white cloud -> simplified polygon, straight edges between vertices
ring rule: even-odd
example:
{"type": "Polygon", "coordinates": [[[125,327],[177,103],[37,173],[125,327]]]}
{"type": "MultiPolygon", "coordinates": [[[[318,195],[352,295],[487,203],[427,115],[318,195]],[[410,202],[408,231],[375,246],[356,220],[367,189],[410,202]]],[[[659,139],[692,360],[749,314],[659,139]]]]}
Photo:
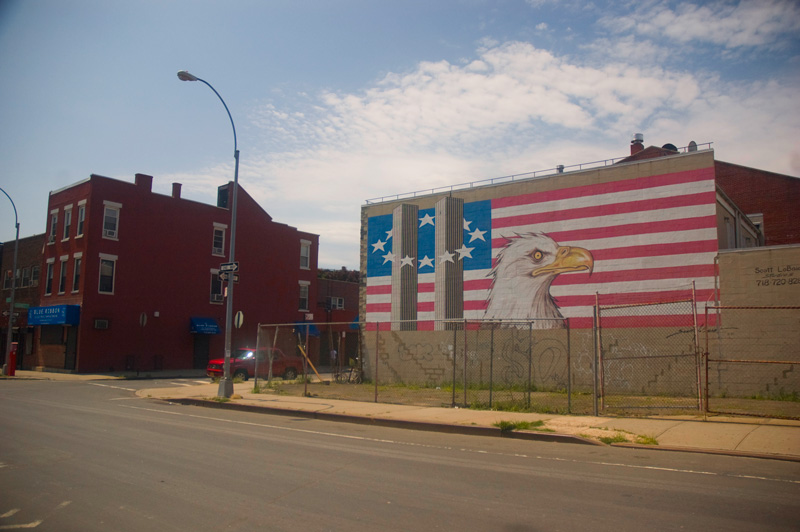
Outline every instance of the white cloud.
{"type": "MultiPolygon", "coordinates": [[[[714,141],[720,159],[781,172],[797,171],[799,127],[793,118],[800,114],[794,88],[778,83],[723,83],[719,79],[655,67],[636,66],[621,60],[622,54],[613,54],[609,61],[589,66],[518,41],[494,45],[484,40],[475,59],[456,66],[445,61],[420,63],[413,71],[390,74],[358,93],[326,92],[315,98],[302,96],[300,106],[289,110],[268,102],[254,110],[251,125],[264,131],[264,150],[243,155],[239,181],[276,220],[321,235],[320,266],[358,268],[360,208],[367,199],[415,191],[426,192],[476,180],[624,156],[632,133],[642,132],[657,145],[670,142],[678,146],[714,141]]],[[[215,190],[221,176],[231,176],[232,167],[228,166],[204,170],[210,192],[215,190]]],[[[619,51],[637,46],[634,40],[616,42],[619,51]]]]}
{"type": "Polygon", "coordinates": [[[717,1],[700,5],[683,1],[674,9],[660,1],[651,1],[640,4],[633,13],[621,16],[613,15],[600,19],[600,24],[616,32],[634,32],[644,36],[662,36],[679,43],[695,42],[716,44],[729,49],[762,46],[771,48],[785,46],[785,40],[794,37],[800,29],[800,6],[793,0],[743,0],[735,4],[729,1],[717,1]]]}

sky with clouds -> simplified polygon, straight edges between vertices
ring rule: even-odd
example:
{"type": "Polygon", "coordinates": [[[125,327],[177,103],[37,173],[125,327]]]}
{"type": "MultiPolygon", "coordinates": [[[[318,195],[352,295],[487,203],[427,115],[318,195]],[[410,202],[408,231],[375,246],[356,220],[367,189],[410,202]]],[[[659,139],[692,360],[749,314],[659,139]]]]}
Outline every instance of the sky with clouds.
{"type": "MultiPolygon", "coordinates": [[[[175,73],[183,68],[211,83],[226,101],[235,122],[240,154],[239,183],[278,221],[320,235],[320,268],[359,268],[360,211],[366,200],[497,177],[627,156],[633,133],[643,133],[646,145],[713,143],[717,159],[800,177],[800,3],[786,0],[679,2],[643,0],[607,3],[572,0],[382,0],[269,0],[189,1],[1,0],[0,5],[0,185],[18,206],[21,237],[46,232],[48,193],[97,174],[132,182],[136,172],[154,175],[154,191],[169,195],[173,181],[182,183],[184,198],[214,204],[217,186],[233,178],[233,135],[225,110],[207,86],[179,81],[175,73]]],[[[14,215],[9,201],[0,201],[0,241],[14,238],[14,215]]]]}

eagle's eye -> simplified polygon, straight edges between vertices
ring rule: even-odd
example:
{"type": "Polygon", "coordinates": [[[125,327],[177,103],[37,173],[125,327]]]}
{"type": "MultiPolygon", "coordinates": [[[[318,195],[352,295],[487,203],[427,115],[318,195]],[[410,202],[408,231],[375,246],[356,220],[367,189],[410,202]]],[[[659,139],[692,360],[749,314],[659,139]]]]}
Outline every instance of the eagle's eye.
{"type": "Polygon", "coordinates": [[[543,259],[544,255],[544,253],[543,252],[539,250],[535,250],[531,255],[531,256],[535,262],[539,262],[543,259]]]}

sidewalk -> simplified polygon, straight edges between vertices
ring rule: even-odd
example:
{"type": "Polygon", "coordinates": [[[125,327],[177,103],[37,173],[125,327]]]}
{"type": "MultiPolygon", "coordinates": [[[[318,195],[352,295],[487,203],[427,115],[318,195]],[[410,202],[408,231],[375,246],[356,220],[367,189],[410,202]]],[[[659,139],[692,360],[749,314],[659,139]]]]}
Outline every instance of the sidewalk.
{"type": "MultiPolygon", "coordinates": [[[[273,394],[269,392],[252,394],[253,382],[234,384],[234,397],[226,403],[215,400],[219,386],[213,383],[190,386],[166,386],[136,391],[137,396],[212,407],[227,408],[359,423],[456,433],[512,437],[545,441],[601,445],[600,438],[614,440],[613,445],[638,447],[659,450],[673,450],[722,454],[787,460],[800,462],[800,421],[757,418],[713,416],[705,420],[703,415],[653,418],[628,418],[558,415],[474,410],[470,409],[413,406],[273,394]],[[530,424],[527,430],[502,430],[495,425],[501,422],[517,423],[526,422],[530,424]]],[[[82,375],[17,371],[17,377],[62,380],[120,379],[119,374],[82,375]]],[[[148,378],[204,378],[203,372],[148,372],[148,378]]]]}

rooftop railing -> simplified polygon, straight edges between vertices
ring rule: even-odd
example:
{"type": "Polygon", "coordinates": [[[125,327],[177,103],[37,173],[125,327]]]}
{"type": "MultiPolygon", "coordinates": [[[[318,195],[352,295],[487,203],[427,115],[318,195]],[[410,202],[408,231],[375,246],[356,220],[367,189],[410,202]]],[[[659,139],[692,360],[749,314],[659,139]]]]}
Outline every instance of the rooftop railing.
{"type": "MultiPolygon", "coordinates": [[[[417,197],[447,193],[455,191],[511,182],[541,178],[572,172],[610,166],[631,156],[615,158],[566,166],[560,165],[554,168],[504,176],[457,184],[380,197],[365,200],[365,204],[375,204],[417,197]]],[[[711,150],[712,142],[677,148],[679,154],[700,151],[711,150]]]]}

